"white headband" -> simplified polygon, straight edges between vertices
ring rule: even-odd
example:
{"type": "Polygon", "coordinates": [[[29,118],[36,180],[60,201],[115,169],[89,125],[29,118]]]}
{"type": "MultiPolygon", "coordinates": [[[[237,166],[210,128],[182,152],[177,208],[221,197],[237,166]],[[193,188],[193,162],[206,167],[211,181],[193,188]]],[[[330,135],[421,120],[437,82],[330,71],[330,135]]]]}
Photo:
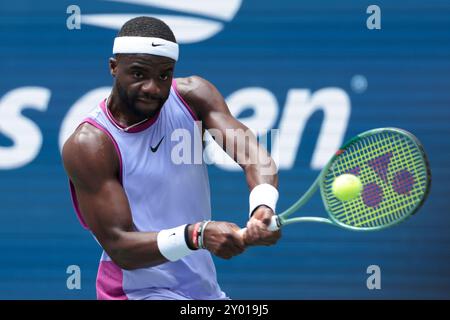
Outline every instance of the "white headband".
{"type": "Polygon", "coordinates": [[[179,54],[179,48],[178,44],[164,39],[151,37],[144,37],[124,36],[122,37],[116,37],[114,41],[113,54],[121,53],[126,54],[149,54],[167,57],[177,61],[179,54]]]}

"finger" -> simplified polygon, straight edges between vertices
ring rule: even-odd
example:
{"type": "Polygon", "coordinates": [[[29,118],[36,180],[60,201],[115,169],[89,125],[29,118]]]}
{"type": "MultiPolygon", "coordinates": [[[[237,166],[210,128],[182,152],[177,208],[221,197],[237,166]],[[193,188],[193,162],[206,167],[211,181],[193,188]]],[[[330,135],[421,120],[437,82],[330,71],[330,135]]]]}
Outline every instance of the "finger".
{"type": "Polygon", "coordinates": [[[229,250],[232,252],[243,252],[241,251],[245,249],[244,235],[245,237],[245,235],[241,233],[246,231],[240,231],[243,230],[238,227],[234,230],[228,230],[227,234],[225,236],[222,246],[225,250],[229,250]]]}
{"type": "Polygon", "coordinates": [[[221,251],[222,251],[222,255],[227,256],[235,256],[241,254],[243,251],[244,253],[244,247],[240,247],[233,244],[233,243],[229,243],[225,245],[224,246],[221,251]]]}
{"type": "Polygon", "coordinates": [[[241,254],[245,249],[245,243],[243,237],[241,237],[237,232],[233,238],[232,244],[241,254]]]}
{"type": "Polygon", "coordinates": [[[248,222],[247,227],[247,232],[246,230],[247,235],[247,239],[248,239],[253,243],[257,243],[261,237],[261,234],[264,228],[263,226],[264,226],[261,221],[251,221],[253,222],[248,222]]]}
{"type": "Polygon", "coordinates": [[[254,239],[255,243],[257,243],[261,245],[271,245],[276,243],[280,237],[279,233],[275,233],[270,231],[260,229],[257,235],[254,239]]]}
{"type": "Polygon", "coordinates": [[[268,209],[261,212],[257,215],[253,215],[251,219],[252,220],[258,220],[262,222],[267,225],[270,224],[271,217],[273,216],[273,212],[270,210],[268,209]]]}
{"type": "Polygon", "coordinates": [[[215,255],[221,258],[226,259],[230,259],[233,255],[233,253],[229,246],[225,244],[223,244],[217,248],[214,252],[215,255]]]}
{"type": "Polygon", "coordinates": [[[269,211],[265,211],[264,213],[259,216],[255,218],[255,220],[260,221],[264,224],[267,225],[270,223],[270,219],[271,219],[273,214],[269,211]]]}
{"type": "Polygon", "coordinates": [[[246,243],[250,244],[251,245],[256,244],[257,241],[259,237],[259,229],[256,225],[250,224],[248,224],[248,226],[246,230],[245,239],[246,243]]]}
{"type": "Polygon", "coordinates": [[[261,230],[266,229],[267,229],[267,227],[262,221],[258,220],[250,220],[247,225],[247,228],[252,230],[253,231],[261,230]]]}
{"type": "Polygon", "coordinates": [[[244,246],[246,246],[248,242],[248,237],[247,228],[245,228],[247,227],[243,228],[237,231],[238,235],[242,240],[242,241],[244,244],[244,246]]]}
{"type": "Polygon", "coordinates": [[[234,231],[239,231],[241,228],[237,225],[233,223],[230,223],[228,224],[230,228],[234,231]]]}

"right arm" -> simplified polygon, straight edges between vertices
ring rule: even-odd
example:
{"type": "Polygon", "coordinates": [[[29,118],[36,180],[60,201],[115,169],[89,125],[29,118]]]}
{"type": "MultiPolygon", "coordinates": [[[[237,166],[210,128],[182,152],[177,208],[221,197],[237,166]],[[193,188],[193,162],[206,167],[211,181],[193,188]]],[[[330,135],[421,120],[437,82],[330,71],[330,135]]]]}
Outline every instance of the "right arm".
{"type": "MultiPolygon", "coordinates": [[[[64,145],[62,156],[66,171],[75,188],[80,210],[85,221],[103,248],[114,262],[123,269],[134,269],[153,266],[169,261],[161,253],[158,248],[157,239],[158,232],[138,232],[134,230],[131,211],[125,192],[119,180],[119,159],[112,142],[102,131],[85,123],[77,129],[64,145]]],[[[208,250],[223,258],[229,258],[244,251],[244,246],[240,238],[236,236],[238,227],[226,222],[215,222],[208,225],[209,232],[213,231],[214,236],[208,243],[208,250]]],[[[190,236],[188,242],[192,247],[192,240],[190,236]]],[[[192,235],[192,225],[188,234],[192,235]]]]}

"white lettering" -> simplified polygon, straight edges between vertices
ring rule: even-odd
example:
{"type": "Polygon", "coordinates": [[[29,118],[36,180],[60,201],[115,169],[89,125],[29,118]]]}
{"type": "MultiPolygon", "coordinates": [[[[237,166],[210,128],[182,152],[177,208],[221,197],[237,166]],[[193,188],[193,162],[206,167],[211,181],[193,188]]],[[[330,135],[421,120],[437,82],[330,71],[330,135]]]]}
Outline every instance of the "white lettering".
{"type": "Polygon", "coordinates": [[[51,94],[50,90],[40,87],[23,87],[8,92],[0,101],[0,131],[13,141],[13,146],[7,147],[0,146],[0,169],[15,169],[26,165],[35,159],[41,149],[42,143],[42,134],[38,126],[32,121],[21,114],[24,109],[31,108],[40,111],[46,111],[51,94]]]}

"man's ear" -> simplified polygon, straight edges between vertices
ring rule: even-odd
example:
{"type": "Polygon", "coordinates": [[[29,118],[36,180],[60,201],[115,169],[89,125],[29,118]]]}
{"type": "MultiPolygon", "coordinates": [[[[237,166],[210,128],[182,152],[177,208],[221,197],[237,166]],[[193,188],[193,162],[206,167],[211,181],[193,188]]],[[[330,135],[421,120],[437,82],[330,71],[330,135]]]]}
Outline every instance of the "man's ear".
{"type": "Polygon", "coordinates": [[[115,77],[117,72],[117,67],[118,63],[116,58],[111,57],[110,59],[109,57],[109,64],[110,72],[113,77],[115,77]]]}

